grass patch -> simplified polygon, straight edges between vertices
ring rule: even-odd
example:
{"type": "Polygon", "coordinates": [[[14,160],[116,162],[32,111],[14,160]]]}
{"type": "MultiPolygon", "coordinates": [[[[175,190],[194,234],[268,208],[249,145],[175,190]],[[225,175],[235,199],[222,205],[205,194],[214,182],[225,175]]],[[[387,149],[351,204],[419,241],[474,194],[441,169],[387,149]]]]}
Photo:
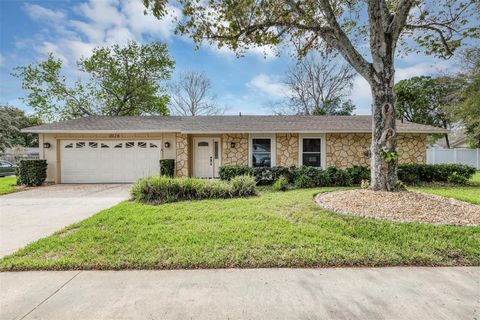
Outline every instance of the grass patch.
{"type": "Polygon", "coordinates": [[[425,186],[421,187],[411,188],[413,190],[442,196],[450,198],[454,198],[460,200],[475,204],[480,205],[480,171],[477,171],[476,173],[469,181],[471,185],[467,186],[425,186]]]}
{"type": "Polygon", "coordinates": [[[0,260],[0,270],[54,270],[77,269],[149,269],[259,267],[389,266],[404,265],[448,266],[455,265],[480,265],[480,227],[438,226],[423,224],[378,221],[331,213],[321,210],[313,201],[314,194],[333,188],[322,188],[279,192],[263,191],[259,197],[219,200],[188,201],[154,206],[129,202],[124,202],[27,246],[14,254],[0,260]]]}
{"type": "Polygon", "coordinates": [[[6,176],[8,177],[4,177],[0,178],[0,195],[11,193],[16,191],[15,187],[16,183],[16,177],[14,176],[6,176]]]}

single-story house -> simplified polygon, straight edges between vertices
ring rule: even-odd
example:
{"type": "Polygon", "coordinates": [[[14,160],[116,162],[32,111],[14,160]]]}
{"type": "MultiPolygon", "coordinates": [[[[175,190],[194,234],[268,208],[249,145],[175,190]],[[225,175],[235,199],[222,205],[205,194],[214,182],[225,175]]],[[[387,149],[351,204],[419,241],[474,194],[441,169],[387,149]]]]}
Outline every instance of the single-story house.
{"type": "MultiPolygon", "coordinates": [[[[305,165],[325,168],[329,166],[344,168],[356,165],[368,166],[370,162],[369,152],[372,126],[371,116],[240,116],[154,116],[124,117],[93,116],[32,127],[22,130],[39,134],[40,158],[48,161],[48,181],[59,183],[112,183],[132,182],[141,177],[159,174],[159,159],[175,159],[176,175],[209,178],[218,177],[219,167],[223,165],[276,166],[294,166],[305,165]]],[[[434,133],[445,133],[444,129],[418,124],[398,121],[397,126],[400,163],[426,163],[426,135],[434,133]]]]}

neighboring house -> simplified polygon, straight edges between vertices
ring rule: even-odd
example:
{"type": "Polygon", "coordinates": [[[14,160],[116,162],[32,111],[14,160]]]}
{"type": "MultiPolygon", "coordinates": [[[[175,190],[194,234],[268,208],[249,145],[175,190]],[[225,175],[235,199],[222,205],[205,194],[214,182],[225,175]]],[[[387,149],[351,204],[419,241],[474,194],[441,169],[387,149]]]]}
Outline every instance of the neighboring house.
{"type": "Polygon", "coordinates": [[[12,163],[16,163],[20,160],[27,159],[38,159],[39,157],[39,148],[33,147],[29,147],[18,146],[11,148],[7,148],[4,153],[0,154],[0,160],[4,160],[8,161],[12,163]]]}
{"type": "MultiPolygon", "coordinates": [[[[185,117],[174,116],[108,117],[95,116],[31,127],[22,131],[39,133],[40,157],[48,162],[48,181],[59,183],[87,183],[132,182],[141,177],[159,174],[159,159],[176,159],[176,176],[217,177],[220,165],[279,166],[291,166],[306,165],[325,168],[331,165],[344,168],[356,165],[366,166],[370,164],[369,153],[372,125],[370,116],[207,116],[185,117]]],[[[432,133],[444,133],[445,129],[405,122],[397,122],[399,156],[401,163],[426,163],[426,135],[432,133]]]]}
{"type": "MultiPolygon", "coordinates": [[[[468,139],[465,135],[462,135],[462,136],[450,142],[450,147],[451,149],[456,148],[469,148],[468,139]]],[[[444,138],[440,138],[433,147],[436,148],[447,148],[447,146],[444,138]]]]}

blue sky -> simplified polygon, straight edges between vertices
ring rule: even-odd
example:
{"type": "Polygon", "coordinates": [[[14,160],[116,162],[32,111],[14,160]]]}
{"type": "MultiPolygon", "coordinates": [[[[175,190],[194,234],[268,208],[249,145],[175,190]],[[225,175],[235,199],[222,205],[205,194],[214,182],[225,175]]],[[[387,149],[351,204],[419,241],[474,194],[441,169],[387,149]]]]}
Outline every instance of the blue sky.
{"type": "MultiPolygon", "coordinates": [[[[25,95],[18,80],[10,75],[13,67],[28,64],[44,58],[50,52],[64,60],[69,78],[75,79],[75,61],[83,56],[87,56],[95,46],[101,46],[125,42],[132,39],[145,43],[156,40],[163,41],[168,45],[170,53],[176,62],[175,74],[182,71],[191,70],[204,71],[211,80],[219,103],[228,106],[227,114],[267,114],[272,112],[267,106],[284,97],[285,86],[282,82],[288,66],[295,63],[288,53],[282,51],[278,58],[270,48],[258,49],[248,53],[245,57],[238,58],[227,49],[206,45],[196,51],[191,40],[173,34],[174,24],[168,19],[159,21],[150,16],[144,16],[141,0],[58,0],[28,1],[0,0],[0,102],[15,105],[31,113],[31,111],[19,98],[25,95]]],[[[399,80],[418,75],[427,75],[455,70],[458,66],[455,61],[446,61],[415,54],[396,61],[396,78],[399,80]]],[[[351,98],[357,107],[356,114],[370,114],[370,91],[365,81],[357,76],[351,98]]],[[[171,7],[171,15],[181,16],[180,10],[171,7]]]]}

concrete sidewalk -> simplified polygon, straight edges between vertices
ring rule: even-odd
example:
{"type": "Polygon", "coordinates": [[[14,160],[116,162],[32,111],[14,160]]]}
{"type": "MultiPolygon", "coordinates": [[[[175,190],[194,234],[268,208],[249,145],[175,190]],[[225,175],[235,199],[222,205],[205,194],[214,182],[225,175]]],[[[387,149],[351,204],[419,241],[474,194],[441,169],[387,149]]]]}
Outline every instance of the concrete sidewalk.
{"type": "Polygon", "coordinates": [[[207,319],[437,319],[480,319],[480,268],[419,268],[349,268],[327,269],[248,269],[165,271],[88,271],[0,273],[0,319],[207,319]]]}

